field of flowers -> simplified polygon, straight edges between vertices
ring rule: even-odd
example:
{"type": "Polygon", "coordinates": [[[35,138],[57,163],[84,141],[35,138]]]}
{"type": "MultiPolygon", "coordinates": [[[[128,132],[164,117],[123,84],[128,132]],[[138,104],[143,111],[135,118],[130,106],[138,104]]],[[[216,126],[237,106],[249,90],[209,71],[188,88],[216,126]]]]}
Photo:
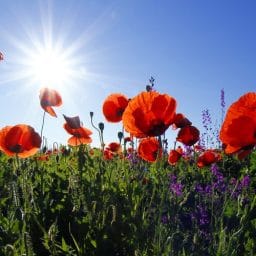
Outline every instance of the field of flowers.
{"type": "MultiPolygon", "coordinates": [[[[91,130],[82,125],[79,116],[71,117],[64,116],[65,123],[63,127],[71,136],[66,145],[56,145],[52,148],[47,148],[43,132],[45,116],[58,117],[54,109],[62,104],[62,97],[55,89],[43,88],[40,92],[40,103],[43,110],[43,121],[40,134],[29,125],[23,124],[3,127],[0,132],[0,255],[12,256],[33,255],[45,256],[50,255],[155,256],[216,255],[221,256],[256,255],[256,151],[256,92],[251,92],[243,95],[229,107],[217,132],[211,125],[209,111],[204,111],[203,126],[205,130],[200,132],[183,113],[177,113],[175,100],[171,95],[158,93],[154,88],[154,81],[152,78],[145,91],[130,99],[119,93],[110,94],[101,107],[107,122],[122,122],[124,130],[117,133],[117,141],[104,145],[104,123],[94,124],[91,111],[91,130]],[[173,129],[178,134],[173,148],[165,135],[166,129],[173,129]],[[92,131],[98,133],[101,144],[99,148],[90,147],[92,131]]],[[[224,98],[221,105],[224,109],[224,98]]]]}

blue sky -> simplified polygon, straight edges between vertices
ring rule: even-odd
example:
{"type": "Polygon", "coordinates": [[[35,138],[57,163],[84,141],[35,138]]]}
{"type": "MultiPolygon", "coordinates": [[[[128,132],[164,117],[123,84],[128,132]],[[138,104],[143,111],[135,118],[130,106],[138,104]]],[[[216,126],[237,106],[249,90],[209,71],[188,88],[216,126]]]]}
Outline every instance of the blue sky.
{"type": "MultiPolygon", "coordinates": [[[[69,116],[79,115],[85,126],[93,130],[90,124],[89,112],[93,110],[96,123],[105,121],[105,143],[117,140],[116,134],[121,128],[121,124],[106,123],[101,111],[103,100],[111,93],[122,93],[131,98],[144,89],[151,75],[156,79],[155,88],[162,93],[167,93],[175,97],[178,103],[177,111],[182,112],[200,129],[202,125],[201,112],[205,109],[209,109],[213,120],[220,120],[220,90],[224,88],[227,106],[247,91],[255,91],[256,78],[255,74],[256,58],[256,20],[255,15],[256,5],[255,1],[208,1],[202,0],[188,1],[157,1],[145,0],[117,1],[75,0],[63,1],[59,0],[51,1],[22,0],[16,1],[2,0],[0,22],[0,51],[4,53],[5,59],[0,65],[0,106],[2,110],[0,114],[1,126],[23,123],[30,124],[40,133],[43,113],[38,100],[39,88],[48,85],[42,85],[29,75],[27,64],[32,56],[28,52],[34,52],[38,45],[42,46],[51,39],[52,45],[64,53],[75,72],[72,78],[62,85],[56,85],[63,97],[63,105],[55,109],[58,115],[57,119],[46,115],[44,134],[48,139],[49,144],[56,142],[66,143],[69,136],[62,127],[64,121],[62,114],[69,116]]],[[[171,130],[166,133],[168,138],[173,141],[177,133],[171,130]]],[[[93,137],[94,145],[99,145],[96,131],[93,137]]]]}

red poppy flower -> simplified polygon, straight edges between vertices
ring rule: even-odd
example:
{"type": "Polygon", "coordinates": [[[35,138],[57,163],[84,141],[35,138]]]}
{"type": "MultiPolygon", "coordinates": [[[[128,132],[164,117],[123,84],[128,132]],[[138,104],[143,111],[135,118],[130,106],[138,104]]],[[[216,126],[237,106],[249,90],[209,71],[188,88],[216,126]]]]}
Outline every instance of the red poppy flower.
{"type": "Polygon", "coordinates": [[[124,143],[131,142],[132,142],[132,138],[130,137],[125,137],[124,139],[124,143]]]}
{"type": "Polygon", "coordinates": [[[43,155],[39,156],[38,155],[37,160],[42,161],[49,161],[49,155],[47,154],[43,155]]]}
{"type": "Polygon", "coordinates": [[[176,100],[170,96],[166,94],[160,94],[154,91],[149,92],[143,92],[138,95],[131,100],[129,102],[123,114],[123,124],[126,131],[127,131],[137,138],[141,138],[149,136],[157,136],[163,134],[168,127],[172,124],[175,115],[176,105],[176,100]]]}
{"type": "Polygon", "coordinates": [[[4,60],[4,56],[2,52],[0,52],[0,61],[3,61],[4,60]]]}
{"type": "Polygon", "coordinates": [[[126,152],[127,150],[127,153],[131,154],[135,152],[135,149],[132,147],[128,147],[130,148],[127,148],[126,152]]]}
{"type": "Polygon", "coordinates": [[[256,93],[251,92],[244,95],[231,105],[228,110],[220,131],[220,139],[223,143],[224,149],[227,154],[238,153],[240,159],[249,154],[253,148],[256,144],[256,93]]]}
{"type": "Polygon", "coordinates": [[[114,142],[113,142],[109,144],[108,145],[106,149],[109,150],[114,153],[121,153],[122,149],[120,143],[114,142]]]}
{"type": "Polygon", "coordinates": [[[110,160],[114,157],[114,153],[111,151],[107,149],[105,149],[103,153],[103,158],[106,160],[110,160]]]}
{"type": "Polygon", "coordinates": [[[214,163],[220,160],[221,158],[221,157],[220,153],[219,153],[214,150],[209,149],[209,150],[204,151],[199,157],[197,161],[197,166],[201,168],[202,167],[210,165],[213,163],[214,163]]]}
{"type": "Polygon", "coordinates": [[[194,146],[194,148],[195,152],[200,153],[204,150],[204,147],[202,145],[198,144],[194,146]]]}
{"type": "Polygon", "coordinates": [[[72,137],[68,139],[68,145],[73,146],[77,146],[81,144],[88,144],[92,142],[92,140],[90,136],[92,133],[90,130],[84,127],[80,126],[77,128],[71,128],[75,126],[72,120],[76,120],[75,124],[79,118],[80,121],[79,117],[67,118],[68,117],[64,118],[69,121],[63,125],[64,129],[70,134],[73,135],[72,137]]]}
{"type": "Polygon", "coordinates": [[[171,150],[168,157],[168,162],[169,164],[174,165],[178,162],[182,155],[179,151],[175,150],[171,150]]]}
{"type": "Polygon", "coordinates": [[[193,124],[183,115],[184,114],[179,113],[175,115],[172,126],[174,128],[172,129],[182,128],[186,126],[189,126],[193,124]]]}
{"type": "Polygon", "coordinates": [[[181,128],[179,132],[178,133],[176,140],[183,143],[183,144],[187,146],[191,146],[195,144],[199,139],[200,132],[199,131],[196,127],[192,126],[187,126],[182,128],[181,128]]]}
{"type": "Polygon", "coordinates": [[[182,155],[183,153],[183,148],[180,146],[179,145],[176,149],[176,151],[182,155]]]}
{"type": "Polygon", "coordinates": [[[116,94],[112,94],[108,96],[105,100],[103,104],[103,109],[102,107],[103,113],[107,121],[112,122],[118,122],[122,120],[122,115],[124,111],[128,104],[128,100],[124,95],[117,93],[116,94]]]}
{"type": "Polygon", "coordinates": [[[67,116],[63,114],[64,118],[66,121],[68,125],[71,129],[77,129],[81,127],[82,125],[81,121],[80,120],[79,116],[71,117],[67,117],[67,116]]]}
{"type": "Polygon", "coordinates": [[[25,158],[33,155],[37,152],[40,147],[41,143],[41,139],[39,135],[31,126],[23,124],[17,124],[19,125],[11,126],[7,126],[1,129],[0,132],[0,148],[3,152],[9,156],[12,156],[17,155],[21,158],[25,158]]]}
{"type": "Polygon", "coordinates": [[[59,93],[55,90],[47,88],[44,88],[40,90],[40,95],[39,95],[41,107],[48,113],[52,116],[54,117],[58,117],[57,116],[55,112],[52,107],[54,106],[55,107],[62,105],[62,99],[59,93]]]}
{"type": "Polygon", "coordinates": [[[143,159],[149,162],[155,162],[156,160],[162,156],[162,150],[157,139],[153,137],[149,137],[151,138],[145,138],[140,141],[138,148],[138,155],[143,159]]]}

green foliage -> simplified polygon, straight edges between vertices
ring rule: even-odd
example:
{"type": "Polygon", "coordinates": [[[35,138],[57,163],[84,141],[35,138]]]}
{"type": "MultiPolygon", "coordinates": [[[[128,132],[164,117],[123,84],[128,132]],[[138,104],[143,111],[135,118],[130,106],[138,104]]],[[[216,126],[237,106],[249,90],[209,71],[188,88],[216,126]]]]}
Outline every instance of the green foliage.
{"type": "Polygon", "coordinates": [[[0,255],[12,256],[29,255],[120,255],[132,255],[136,256],[153,255],[228,255],[256,255],[256,205],[255,188],[256,156],[255,152],[245,161],[241,162],[234,158],[223,156],[223,160],[218,166],[218,171],[223,175],[218,177],[207,167],[198,169],[193,161],[182,160],[175,166],[167,165],[165,159],[153,164],[149,164],[139,159],[133,162],[127,159],[116,157],[111,160],[103,160],[100,149],[91,155],[89,148],[82,146],[65,153],[52,154],[47,162],[36,157],[24,160],[14,158],[10,160],[1,154],[0,161],[0,255]],[[250,176],[250,184],[241,187],[241,183],[246,174],[250,176]],[[207,186],[212,188],[206,191],[207,186]],[[181,189],[180,195],[177,189],[181,189]]]}

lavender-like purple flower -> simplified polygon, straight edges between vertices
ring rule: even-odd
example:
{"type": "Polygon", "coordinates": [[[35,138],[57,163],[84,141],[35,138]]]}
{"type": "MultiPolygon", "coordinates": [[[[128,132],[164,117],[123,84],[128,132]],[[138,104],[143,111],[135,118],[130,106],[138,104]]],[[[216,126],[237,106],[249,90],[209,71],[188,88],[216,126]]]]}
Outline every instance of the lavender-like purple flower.
{"type": "Polygon", "coordinates": [[[225,94],[224,89],[221,89],[221,105],[222,109],[224,109],[226,104],[225,103],[225,94]]]}
{"type": "MultiPolygon", "coordinates": [[[[207,148],[209,147],[211,142],[212,142],[212,136],[213,132],[212,123],[212,119],[210,113],[208,109],[206,109],[202,111],[202,123],[205,131],[202,133],[201,134],[200,139],[200,143],[203,147],[207,148]]],[[[211,146],[213,146],[212,144],[211,146]]]]}
{"type": "Polygon", "coordinates": [[[196,184],[195,187],[195,191],[199,193],[203,193],[204,191],[204,189],[202,184],[196,184]]]}
{"type": "Polygon", "coordinates": [[[196,184],[195,187],[195,191],[199,193],[200,194],[204,195],[209,196],[212,194],[212,190],[213,188],[211,184],[205,184],[207,185],[200,184],[196,184]]]}
{"type": "Polygon", "coordinates": [[[169,220],[167,215],[165,213],[163,216],[162,214],[161,221],[163,224],[168,224],[169,220]]]}
{"type": "Polygon", "coordinates": [[[250,179],[249,175],[245,175],[240,182],[238,181],[234,178],[233,177],[230,181],[231,186],[232,184],[231,191],[231,197],[235,199],[237,199],[240,194],[241,196],[243,189],[247,189],[249,187],[250,183],[250,179]]]}
{"type": "Polygon", "coordinates": [[[179,182],[177,180],[177,176],[173,174],[171,174],[169,175],[170,179],[170,183],[169,188],[170,192],[171,192],[177,196],[181,196],[183,191],[182,191],[184,186],[179,182]]]}
{"type": "Polygon", "coordinates": [[[174,183],[170,184],[170,189],[172,192],[174,194],[178,196],[181,196],[182,194],[183,186],[182,184],[177,182],[178,183],[174,183]]]}
{"type": "Polygon", "coordinates": [[[214,183],[212,184],[212,188],[217,191],[220,192],[225,192],[227,186],[226,186],[223,174],[220,172],[219,168],[216,163],[215,163],[211,165],[211,171],[215,179],[214,183]]]}
{"type": "Polygon", "coordinates": [[[219,172],[219,168],[217,164],[215,163],[213,163],[210,168],[211,171],[214,176],[218,176],[222,174],[219,172]]]}
{"type": "Polygon", "coordinates": [[[126,157],[129,161],[131,165],[135,165],[139,163],[139,159],[136,154],[132,153],[128,153],[126,157]]]}
{"type": "Polygon", "coordinates": [[[245,175],[241,181],[240,183],[242,188],[246,188],[249,187],[250,183],[250,179],[249,175],[245,175]]]}
{"type": "Polygon", "coordinates": [[[198,217],[199,225],[202,226],[208,225],[210,223],[209,216],[206,210],[206,209],[201,206],[198,206],[198,217]]]}
{"type": "Polygon", "coordinates": [[[231,193],[231,197],[234,199],[237,199],[239,195],[240,195],[242,191],[241,188],[241,184],[239,183],[233,184],[234,187],[232,187],[230,193],[231,193]]]}
{"type": "Polygon", "coordinates": [[[211,116],[210,113],[208,109],[206,109],[202,111],[202,118],[203,126],[207,131],[210,127],[208,126],[212,124],[211,116]]]}
{"type": "Polygon", "coordinates": [[[207,211],[207,208],[204,206],[200,204],[196,206],[195,212],[192,213],[192,219],[194,219],[201,230],[206,230],[210,223],[210,216],[207,211]]]}
{"type": "Polygon", "coordinates": [[[225,110],[225,104],[226,106],[225,101],[225,93],[223,88],[221,91],[221,98],[220,96],[221,104],[221,122],[222,124],[224,120],[225,110]]]}
{"type": "Polygon", "coordinates": [[[212,187],[209,183],[208,185],[206,185],[204,190],[205,194],[209,194],[208,195],[212,193],[212,187]]]}
{"type": "Polygon", "coordinates": [[[185,145],[184,144],[183,156],[188,157],[192,156],[193,152],[193,147],[185,145]]]}

